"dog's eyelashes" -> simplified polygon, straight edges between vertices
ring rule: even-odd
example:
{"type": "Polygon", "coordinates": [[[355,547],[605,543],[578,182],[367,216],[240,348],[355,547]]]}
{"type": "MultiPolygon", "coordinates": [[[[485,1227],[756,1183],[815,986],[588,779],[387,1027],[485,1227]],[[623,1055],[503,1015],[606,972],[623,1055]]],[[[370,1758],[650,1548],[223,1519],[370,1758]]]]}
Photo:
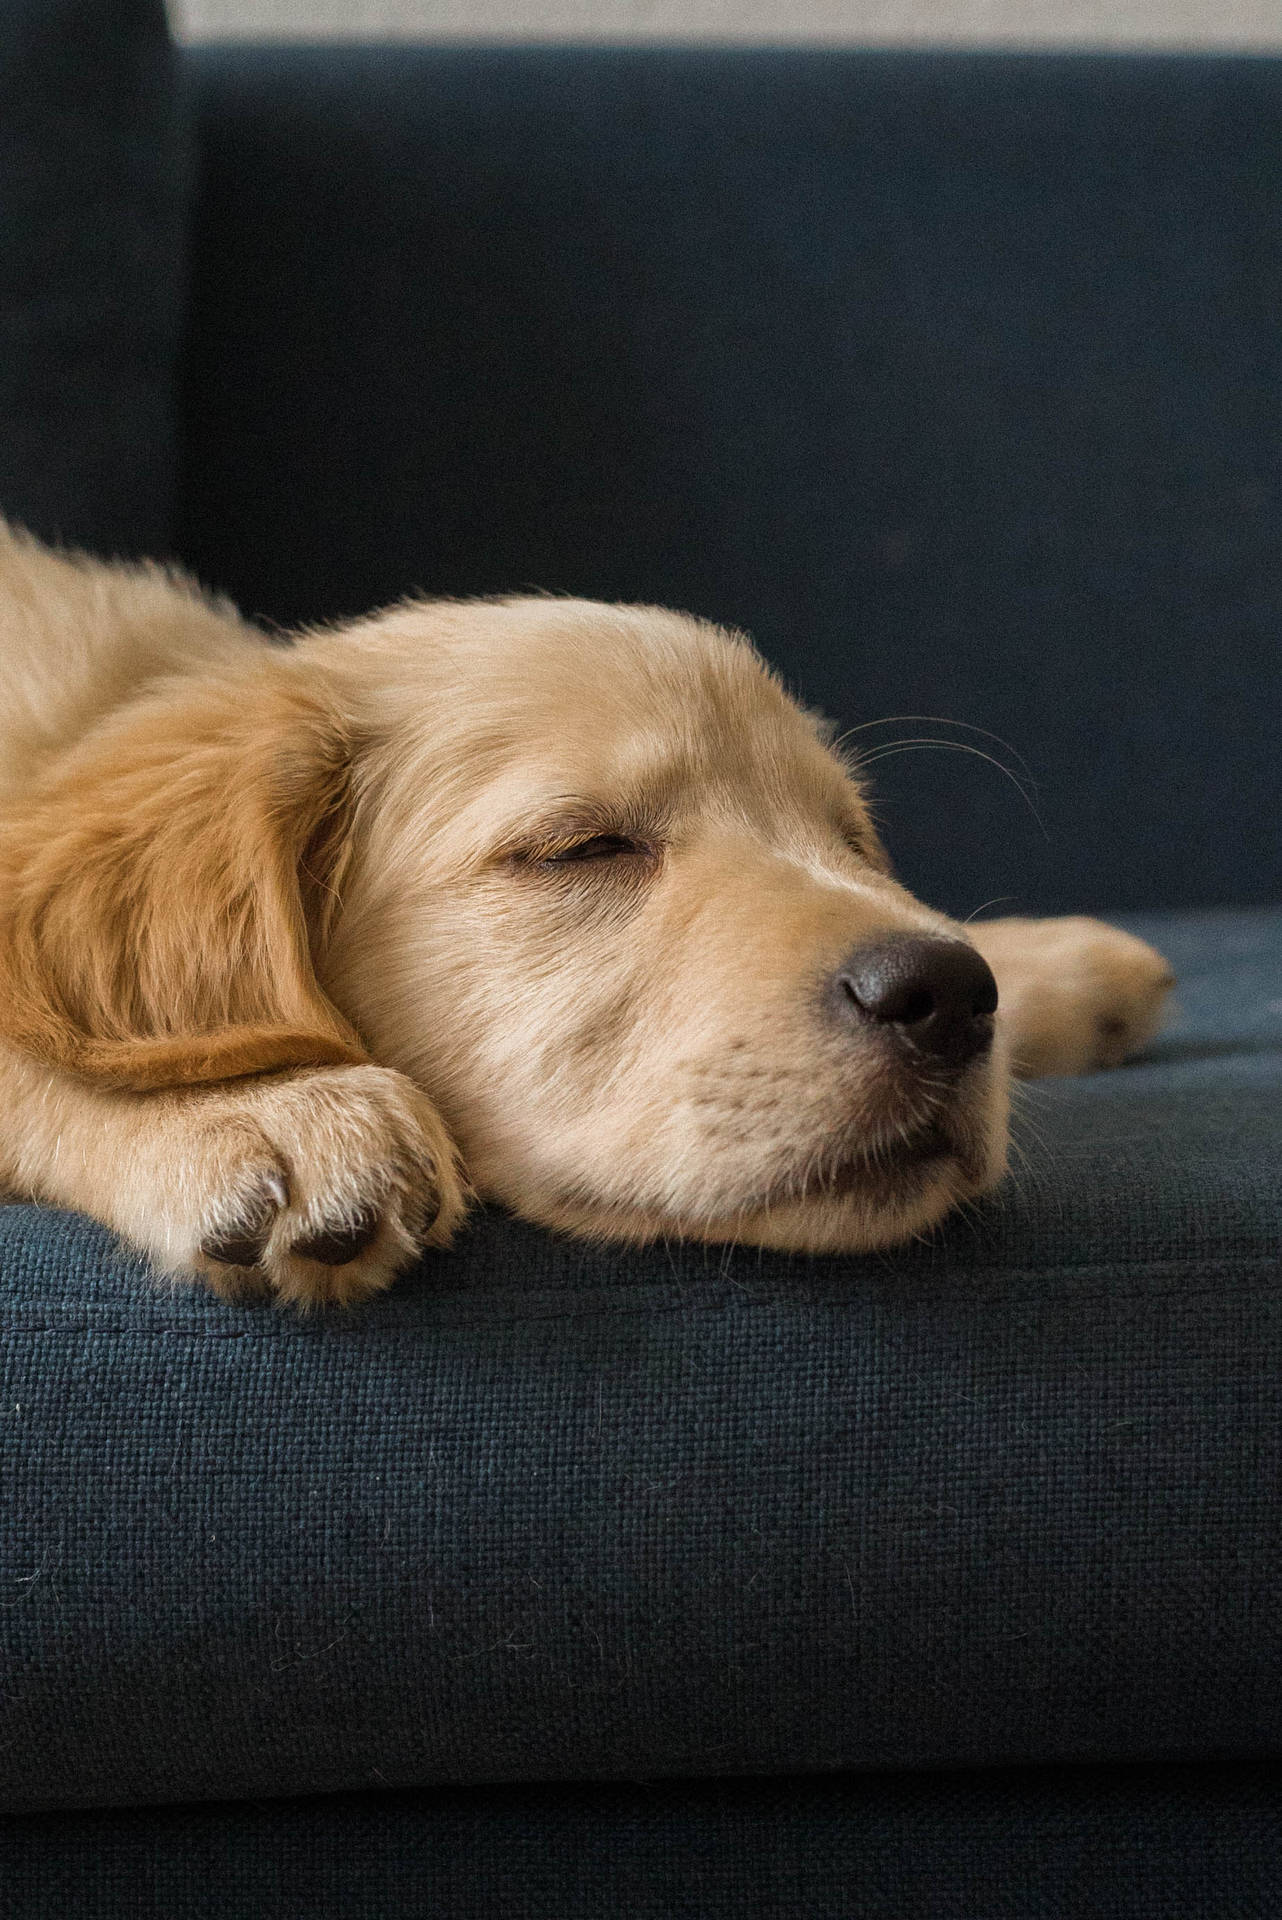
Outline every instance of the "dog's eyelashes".
{"type": "Polygon", "coordinates": [[[592,833],[567,825],[562,831],[550,830],[539,839],[514,848],[506,855],[506,862],[511,868],[532,873],[549,873],[571,868],[589,870],[616,867],[634,875],[656,864],[659,849],[653,842],[610,831],[592,833]]]}
{"type": "Polygon", "coordinates": [[[635,841],[618,834],[601,833],[544,855],[541,864],[553,866],[612,860],[645,854],[648,850],[635,841]]]}

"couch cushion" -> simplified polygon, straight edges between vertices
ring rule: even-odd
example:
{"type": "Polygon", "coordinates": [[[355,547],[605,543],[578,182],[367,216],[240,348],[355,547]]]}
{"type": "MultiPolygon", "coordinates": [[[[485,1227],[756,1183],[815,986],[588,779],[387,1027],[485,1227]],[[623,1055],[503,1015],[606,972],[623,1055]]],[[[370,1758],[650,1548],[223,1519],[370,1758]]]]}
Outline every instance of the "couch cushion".
{"type": "Polygon", "coordinates": [[[1001,1196],[922,1246],[878,1258],[814,1260],[675,1245],[634,1252],[589,1249],[490,1213],[387,1296],[351,1317],[311,1323],[156,1284],[100,1230],[71,1215],[18,1206],[0,1214],[4,1696],[0,1775],[10,1808],[90,1806],[411,1784],[1262,1754],[1282,1749],[1282,1394],[1282,912],[1145,922],[1181,971],[1183,1016],[1141,1062],[1106,1076],[1030,1090],[1024,1168],[1001,1196]]]}
{"type": "Polygon", "coordinates": [[[185,261],[187,167],[162,0],[9,0],[0,32],[0,511],[45,537],[109,553],[164,553],[169,550],[174,490],[174,384],[185,261]]]}

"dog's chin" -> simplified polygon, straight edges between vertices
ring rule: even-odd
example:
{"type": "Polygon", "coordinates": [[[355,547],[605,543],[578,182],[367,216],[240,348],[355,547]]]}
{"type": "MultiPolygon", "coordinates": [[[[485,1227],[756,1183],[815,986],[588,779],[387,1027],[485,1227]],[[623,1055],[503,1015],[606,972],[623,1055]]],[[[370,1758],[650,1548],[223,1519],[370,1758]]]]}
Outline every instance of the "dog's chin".
{"type": "Polygon", "coordinates": [[[857,1253],[895,1246],[938,1224],[958,1203],[979,1189],[962,1175],[958,1161],[942,1155],[917,1175],[861,1181],[852,1176],[788,1199],[782,1199],[703,1230],[696,1236],[707,1241],[726,1241],[803,1253],[857,1253]]]}
{"type": "Polygon", "coordinates": [[[970,1155],[942,1137],[931,1137],[897,1154],[887,1153],[879,1162],[860,1157],[819,1170],[766,1199],[762,1204],[704,1228],[696,1237],[808,1253],[856,1253],[894,1246],[938,1224],[958,1204],[991,1184],[986,1171],[973,1165],[970,1155]]]}
{"type": "Polygon", "coordinates": [[[727,1242],[804,1253],[857,1253],[895,1246],[937,1225],[954,1207],[994,1186],[1005,1167],[1004,1141],[963,1142],[933,1131],[896,1149],[887,1148],[876,1157],[863,1153],[794,1172],[730,1208],[664,1212],[579,1201],[518,1209],[548,1225],[592,1240],[636,1243],[671,1237],[718,1244],[727,1242]]]}

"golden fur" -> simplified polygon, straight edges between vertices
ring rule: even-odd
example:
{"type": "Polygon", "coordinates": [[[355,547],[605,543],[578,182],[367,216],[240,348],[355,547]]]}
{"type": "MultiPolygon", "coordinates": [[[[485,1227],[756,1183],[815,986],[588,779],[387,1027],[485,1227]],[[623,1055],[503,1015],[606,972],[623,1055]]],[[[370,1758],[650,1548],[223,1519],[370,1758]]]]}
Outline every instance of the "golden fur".
{"type": "Polygon", "coordinates": [[[995,1182],[1004,1168],[1008,1071],[1075,1072],[1122,1057],[1156,1027],[1171,975],[1151,948],[1092,920],[992,922],[962,930],[916,901],[890,876],[854,775],[742,638],[681,614],[550,598],[414,605],[276,646],[178,575],[60,556],[0,527],[0,1177],[10,1190],[96,1214],[173,1274],[199,1273],[222,1290],[268,1289],[299,1304],[350,1299],[385,1284],[421,1245],[448,1240],[471,1189],[551,1226],[611,1239],[675,1234],[811,1250],[862,1249],[903,1239],[995,1182]],[[1002,997],[995,1048],[954,1076],[898,1071],[819,1017],[818,989],[853,947],[895,933],[968,937],[994,967],[1002,997]],[[901,1150],[929,1128],[948,1148],[918,1163],[901,1150]]]}

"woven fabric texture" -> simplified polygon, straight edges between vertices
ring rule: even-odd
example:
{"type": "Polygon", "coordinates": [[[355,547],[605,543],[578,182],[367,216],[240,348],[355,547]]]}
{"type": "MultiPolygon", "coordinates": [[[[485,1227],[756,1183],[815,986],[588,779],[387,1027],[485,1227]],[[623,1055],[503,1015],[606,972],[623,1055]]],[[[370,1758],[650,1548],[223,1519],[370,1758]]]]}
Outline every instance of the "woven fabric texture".
{"type": "MultiPolygon", "coordinates": [[[[90,1222],[30,1207],[0,1210],[0,1804],[0,1903],[26,1915],[436,1914],[881,1915],[927,1920],[1173,1913],[1253,1920],[1277,1910],[1279,1780],[1282,1702],[1276,1595],[1282,1590],[1282,913],[1192,913],[1150,927],[1181,973],[1182,1019],[1133,1067],[1024,1096],[1018,1170],[1004,1193],[920,1247],[870,1260],[807,1261],[714,1249],[587,1250],[490,1213],[366,1312],[308,1325],[162,1286],[90,1222]]],[[[976,57],[768,51],[223,48],[190,55],[199,180],[187,263],[184,123],[158,0],[14,0],[0,35],[0,510],[99,551],[168,551],[174,518],[172,378],[187,270],[177,550],[252,612],[282,621],[355,612],[398,594],[540,587],[677,604],[748,627],[807,699],[847,724],[924,712],[1002,735],[1030,762],[1037,816],[995,768],[957,753],[886,761],[880,807],[905,877],[954,911],[1276,903],[1280,472],[1282,63],[1272,60],[976,57]]]]}
{"type": "MultiPolygon", "coordinates": [[[[1282,899],[1282,836],[1225,825],[1275,819],[1281,673],[1282,61],[679,50],[249,47],[193,54],[201,158],[185,420],[183,553],[212,583],[277,621],[356,614],[408,591],[466,594],[538,588],[673,605],[744,626],[803,694],[843,725],[932,714],[1000,734],[1032,767],[1036,813],[997,769],[972,755],[913,752],[877,765],[882,814],[901,871],[925,898],[964,916],[1000,895],[1024,911],[1265,904],[1282,899]]],[[[863,735],[871,744],[939,730],[912,722],[863,735]]]]}
{"type": "Polygon", "coordinates": [[[115,554],[163,556],[170,551],[175,502],[175,386],[185,281],[189,178],[183,116],[161,0],[7,0],[0,15],[0,512],[48,539],[115,554]]]}
{"type": "Polygon", "coordinates": [[[818,1261],[694,1247],[591,1250],[491,1214],[365,1311],[316,1324],[156,1285],[98,1229],[72,1216],[18,1207],[0,1213],[4,1712],[0,1786],[7,1808],[76,1807],[424,1784],[1266,1754],[1282,1742],[1277,1595],[1282,1589],[1282,913],[1149,924],[1181,969],[1184,1017],[1141,1063],[1102,1077],[1030,1090],[1025,1168],[1004,1194],[927,1245],[876,1258],[818,1261]]]}
{"type": "Polygon", "coordinates": [[[1282,1874],[1282,1771],[1275,1765],[937,1775],[404,1793],[149,1811],[130,1816],[66,1816],[0,1821],[0,1861],[14,1912],[33,1920],[386,1920],[745,1920],[1156,1920],[1275,1920],[1282,1874]]]}

